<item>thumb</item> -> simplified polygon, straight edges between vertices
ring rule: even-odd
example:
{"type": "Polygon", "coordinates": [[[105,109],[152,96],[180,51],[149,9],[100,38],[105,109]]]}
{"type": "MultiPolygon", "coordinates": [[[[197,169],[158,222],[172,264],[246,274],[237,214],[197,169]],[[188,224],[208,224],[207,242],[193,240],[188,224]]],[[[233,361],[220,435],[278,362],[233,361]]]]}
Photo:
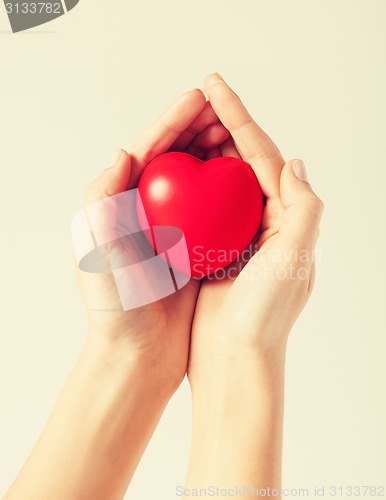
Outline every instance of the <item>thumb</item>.
{"type": "Polygon", "coordinates": [[[313,249],[319,234],[319,225],[323,210],[323,204],[319,197],[313,191],[308,181],[305,165],[302,160],[292,160],[285,165],[281,173],[280,184],[281,199],[285,209],[284,222],[280,232],[281,236],[291,248],[296,247],[300,248],[313,249]]]}
{"type": "Polygon", "coordinates": [[[123,192],[127,189],[131,173],[131,158],[127,151],[120,149],[111,164],[111,166],[105,169],[88,187],[85,194],[85,204],[86,206],[110,196],[123,192]]]}
{"type": "Polygon", "coordinates": [[[85,215],[87,220],[88,227],[93,236],[95,246],[114,241],[127,234],[135,231],[127,228],[135,227],[136,222],[133,222],[134,218],[129,217],[128,214],[135,213],[135,196],[131,196],[129,192],[125,193],[128,187],[131,171],[131,157],[125,150],[119,150],[110,167],[106,168],[88,187],[85,193],[84,202],[85,215]]]}

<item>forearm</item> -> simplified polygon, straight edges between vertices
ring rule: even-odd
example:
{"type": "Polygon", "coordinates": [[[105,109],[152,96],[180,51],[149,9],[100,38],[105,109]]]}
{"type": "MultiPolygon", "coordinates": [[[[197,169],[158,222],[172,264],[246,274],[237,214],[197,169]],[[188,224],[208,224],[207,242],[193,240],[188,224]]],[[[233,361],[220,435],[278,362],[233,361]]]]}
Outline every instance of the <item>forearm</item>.
{"type": "Polygon", "coordinates": [[[30,498],[49,499],[118,499],[122,497],[168,400],[174,389],[173,382],[163,375],[161,368],[156,363],[137,359],[121,359],[112,347],[89,340],[56,405],[47,425],[24,467],[5,498],[26,500],[30,498]]]}
{"type": "Polygon", "coordinates": [[[281,488],[282,427],[283,423],[285,345],[275,351],[240,355],[230,363],[222,359],[212,366],[210,374],[205,383],[197,379],[192,381],[193,405],[193,428],[191,458],[186,485],[191,489],[213,485],[221,487],[250,486],[257,488],[281,488]]]}

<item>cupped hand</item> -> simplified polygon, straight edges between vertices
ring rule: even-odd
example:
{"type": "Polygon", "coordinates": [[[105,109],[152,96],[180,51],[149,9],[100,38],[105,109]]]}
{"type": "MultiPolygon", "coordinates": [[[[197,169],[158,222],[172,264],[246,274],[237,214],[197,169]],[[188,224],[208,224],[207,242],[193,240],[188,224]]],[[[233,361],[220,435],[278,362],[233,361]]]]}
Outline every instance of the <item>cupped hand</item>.
{"type": "Polygon", "coordinates": [[[197,302],[193,326],[188,374],[191,382],[212,370],[218,359],[227,361],[238,360],[243,361],[243,356],[255,356],[257,352],[282,351],[291,328],[308,299],[313,286],[315,269],[314,254],[323,207],[321,200],[316,196],[307,180],[303,162],[296,160],[285,163],[277,147],[252,118],[238,97],[217,73],[206,77],[205,90],[214,111],[232,136],[212,152],[212,156],[233,156],[241,158],[250,164],[255,172],[266,199],[261,230],[252,245],[239,259],[226,269],[203,280],[197,302]]]}
{"type": "MultiPolygon", "coordinates": [[[[198,281],[192,280],[182,289],[176,293],[156,302],[135,309],[124,311],[120,299],[116,285],[111,271],[101,274],[87,273],[77,268],[77,279],[86,305],[89,322],[89,337],[102,344],[113,345],[119,359],[126,359],[139,356],[161,366],[163,371],[178,384],[186,373],[192,319],[199,286],[198,281]]],[[[161,117],[140,136],[128,153],[122,150],[112,167],[108,168],[88,187],[85,198],[86,207],[105,198],[137,187],[142,172],[153,158],[169,150],[182,151],[204,157],[228,137],[229,133],[220,122],[201,90],[195,89],[185,94],[165,111],[161,117]]],[[[113,251],[120,251],[119,247],[115,247],[113,251]]]]}

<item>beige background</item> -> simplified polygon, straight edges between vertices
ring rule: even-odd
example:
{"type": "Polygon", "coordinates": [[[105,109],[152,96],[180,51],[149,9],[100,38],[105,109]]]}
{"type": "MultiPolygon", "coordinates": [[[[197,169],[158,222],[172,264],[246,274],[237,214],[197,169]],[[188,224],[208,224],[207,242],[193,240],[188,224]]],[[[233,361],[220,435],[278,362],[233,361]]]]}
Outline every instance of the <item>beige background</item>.
{"type": "MultiPolygon", "coordinates": [[[[81,349],[86,329],[85,313],[74,281],[69,225],[71,217],[79,210],[84,186],[104,168],[118,147],[128,147],[135,136],[174,98],[187,89],[200,85],[206,72],[220,71],[242,96],[257,120],[276,141],[286,158],[304,157],[313,186],[327,206],[319,246],[321,256],[316,291],[292,334],[288,353],[284,461],[284,485],[294,488],[336,484],[386,484],[386,454],[385,350],[386,344],[385,291],[386,287],[385,186],[384,144],[386,135],[385,0],[353,1],[273,0],[122,1],[81,0],[79,6],[67,15],[47,25],[19,35],[10,34],[5,11],[0,5],[0,204],[1,249],[0,456],[0,495],[8,487],[34,444],[81,349]]],[[[127,498],[170,500],[186,471],[190,433],[190,396],[186,382],[171,402],[139,468],[127,498]]]]}

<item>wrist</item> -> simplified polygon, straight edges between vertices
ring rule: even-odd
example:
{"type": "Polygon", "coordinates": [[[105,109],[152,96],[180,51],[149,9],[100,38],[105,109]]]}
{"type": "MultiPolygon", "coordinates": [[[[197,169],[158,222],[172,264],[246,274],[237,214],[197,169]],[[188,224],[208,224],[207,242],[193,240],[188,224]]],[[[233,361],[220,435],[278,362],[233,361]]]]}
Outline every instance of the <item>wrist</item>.
{"type": "Polygon", "coordinates": [[[225,486],[231,484],[252,484],[279,488],[280,481],[284,395],[285,345],[274,350],[250,350],[246,352],[239,351],[231,358],[218,357],[206,374],[206,378],[198,374],[190,380],[193,399],[192,444],[190,460],[190,467],[187,483],[196,486],[215,481],[219,485],[225,486]]]}
{"type": "Polygon", "coordinates": [[[98,366],[110,376],[130,383],[131,379],[135,378],[144,385],[148,387],[162,399],[168,400],[173,394],[178,387],[181,381],[179,377],[174,374],[164,362],[163,357],[161,356],[159,343],[155,343],[142,348],[134,347],[126,338],[111,337],[97,334],[90,330],[81,356],[84,363],[89,365],[98,366]]]}
{"type": "Polygon", "coordinates": [[[284,401],[285,345],[272,350],[252,350],[244,351],[240,350],[231,357],[225,358],[221,356],[216,358],[204,369],[196,368],[195,372],[188,374],[192,393],[193,417],[193,432],[196,436],[199,446],[211,436],[210,441],[215,436],[221,441],[229,432],[230,428],[245,429],[252,429],[256,422],[262,419],[275,425],[282,420],[282,416],[284,401]]]}
{"type": "Polygon", "coordinates": [[[235,342],[225,347],[223,342],[208,346],[207,353],[198,360],[195,355],[194,343],[190,355],[188,376],[194,397],[210,393],[235,390],[237,388],[247,392],[252,385],[254,380],[258,382],[263,376],[267,382],[276,383],[283,378],[284,372],[287,342],[286,338],[274,344],[258,343],[249,346],[239,345],[235,342]],[[251,380],[251,384],[245,384],[246,380],[251,380]]]}

